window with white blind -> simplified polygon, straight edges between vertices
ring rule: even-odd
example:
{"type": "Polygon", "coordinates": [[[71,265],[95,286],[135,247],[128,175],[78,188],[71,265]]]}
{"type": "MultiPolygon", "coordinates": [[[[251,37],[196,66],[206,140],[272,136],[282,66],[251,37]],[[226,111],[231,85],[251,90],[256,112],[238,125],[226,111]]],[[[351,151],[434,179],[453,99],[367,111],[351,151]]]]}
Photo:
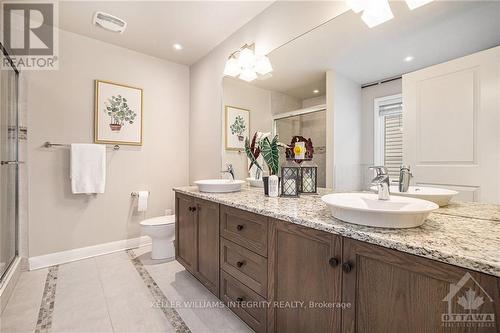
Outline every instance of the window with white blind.
{"type": "Polygon", "coordinates": [[[402,147],[403,143],[403,116],[402,95],[393,95],[391,96],[376,98],[374,101],[374,165],[383,165],[387,167],[391,182],[397,182],[399,178],[399,169],[403,161],[402,147]]]}

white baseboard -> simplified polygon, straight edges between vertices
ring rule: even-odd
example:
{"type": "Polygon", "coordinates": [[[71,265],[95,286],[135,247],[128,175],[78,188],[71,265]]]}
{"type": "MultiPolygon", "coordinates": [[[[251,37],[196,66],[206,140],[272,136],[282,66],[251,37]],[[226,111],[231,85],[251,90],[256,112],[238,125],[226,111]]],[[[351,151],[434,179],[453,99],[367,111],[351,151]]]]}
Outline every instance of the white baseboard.
{"type": "Polygon", "coordinates": [[[151,244],[151,239],[147,236],[144,236],[136,238],[123,240],[100,244],[98,245],[80,248],[43,255],[29,258],[29,269],[32,270],[43,268],[75,261],[97,256],[134,248],[151,244]]]}

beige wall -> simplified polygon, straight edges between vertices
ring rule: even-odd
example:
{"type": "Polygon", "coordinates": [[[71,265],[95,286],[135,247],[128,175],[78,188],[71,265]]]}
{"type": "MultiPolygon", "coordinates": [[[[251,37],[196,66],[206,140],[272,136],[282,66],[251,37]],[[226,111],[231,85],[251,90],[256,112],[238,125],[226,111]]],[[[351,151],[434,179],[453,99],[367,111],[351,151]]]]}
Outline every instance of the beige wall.
{"type": "Polygon", "coordinates": [[[364,88],[361,90],[362,98],[362,137],[361,148],[362,172],[362,176],[363,188],[368,187],[374,172],[368,171],[368,166],[373,165],[374,161],[374,99],[376,98],[398,94],[402,93],[402,79],[396,80],[369,87],[364,88]]]}
{"type": "Polygon", "coordinates": [[[223,145],[221,124],[222,94],[222,80],[225,61],[230,54],[246,43],[255,42],[257,53],[266,54],[290,40],[348,10],[344,2],[339,1],[323,2],[289,1],[287,2],[276,2],[227,39],[190,68],[190,78],[191,82],[190,91],[190,137],[189,144],[190,168],[189,173],[191,182],[198,179],[218,178],[221,165],[221,158],[215,159],[214,156],[220,156],[221,146],[223,145]]]}
{"type": "MultiPolygon", "coordinates": [[[[361,98],[361,86],[348,78],[335,71],[327,71],[327,153],[331,148],[332,154],[328,153],[326,162],[327,170],[333,170],[333,181],[332,183],[334,190],[343,191],[361,190],[361,147],[362,125],[361,98]]],[[[330,178],[327,173],[327,187],[330,178]]]]}
{"type": "Polygon", "coordinates": [[[188,180],[189,70],[187,66],[172,63],[75,34],[61,31],[59,37],[60,57],[60,67],[58,71],[41,71],[28,73],[28,117],[29,139],[28,143],[30,192],[29,257],[140,236],[139,221],[144,218],[162,215],[165,208],[173,208],[174,198],[172,187],[186,184],[188,180]],[[144,88],[144,135],[142,147],[121,146],[119,151],[108,150],[106,193],[97,195],[74,195],[70,192],[69,169],[69,150],[65,148],[41,149],[42,142],[73,143],[93,141],[94,79],[107,80],[144,88]],[[130,192],[145,189],[151,193],[147,214],[135,212],[135,203],[130,197],[130,192]]]}
{"type": "Polygon", "coordinates": [[[323,96],[319,96],[303,100],[302,103],[302,108],[306,108],[324,104],[326,104],[326,95],[321,95],[323,96]]]}
{"type": "MultiPolygon", "coordinates": [[[[229,105],[250,110],[250,137],[257,131],[266,132],[272,131],[272,125],[270,91],[252,85],[238,79],[224,78],[223,83],[223,102],[224,106],[229,105]]],[[[245,152],[229,151],[224,149],[225,142],[222,148],[222,165],[224,166],[229,163],[232,164],[235,171],[235,178],[240,179],[245,179],[248,175],[248,167],[247,158],[245,152]]],[[[222,121],[225,123],[225,112],[223,111],[222,121]]]]}

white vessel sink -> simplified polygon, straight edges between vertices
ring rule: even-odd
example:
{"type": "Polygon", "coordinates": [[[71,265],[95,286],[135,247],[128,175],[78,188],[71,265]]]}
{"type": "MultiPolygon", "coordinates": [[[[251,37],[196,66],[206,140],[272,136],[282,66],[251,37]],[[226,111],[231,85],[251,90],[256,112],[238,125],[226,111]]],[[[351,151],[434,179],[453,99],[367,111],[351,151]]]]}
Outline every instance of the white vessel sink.
{"type": "Polygon", "coordinates": [[[424,200],[413,198],[398,196],[391,196],[389,200],[378,200],[378,195],[370,193],[336,193],[323,196],[322,199],[328,206],[331,210],[332,216],[343,221],[356,224],[375,227],[396,228],[410,228],[422,225],[430,212],[438,208],[438,204],[424,200]]]}
{"type": "MultiPolygon", "coordinates": [[[[459,193],[456,191],[447,189],[430,187],[410,186],[407,192],[399,192],[399,186],[390,186],[390,194],[393,195],[408,197],[416,198],[430,201],[435,203],[440,206],[444,206],[448,205],[453,196],[457,195],[459,193]]],[[[377,190],[376,186],[369,188],[376,192],[377,190]]]]}
{"type": "Polygon", "coordinates": [[[240,191],[242,184],[245,184],[245,181],[240,180],[220,179],[210,179],[204,180],[195,181],[194,184],[197,185],[200,192],[220,193],[235,192],[240,191]]]}
{"type": "Polygon", "coordinates": [[[263,180],[261,179],[250,178],[246,178],[246,179],[250,185],[250,186],[254,187],[258,187],[263,188],[263,180]]]}

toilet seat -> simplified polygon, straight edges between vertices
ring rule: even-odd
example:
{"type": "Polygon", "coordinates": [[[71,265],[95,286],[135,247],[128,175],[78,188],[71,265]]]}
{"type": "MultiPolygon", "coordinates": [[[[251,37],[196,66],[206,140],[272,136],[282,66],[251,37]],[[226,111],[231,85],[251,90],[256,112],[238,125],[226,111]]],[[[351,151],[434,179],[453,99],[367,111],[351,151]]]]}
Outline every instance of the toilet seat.
{"type": "Polygon", "coordinates": [[[161,216],[147,219],[140,222],[140,225],[145,226],[160,226],[164,225],[175,224],[175,215],[170,215],[166,216],[161,216]]]}

